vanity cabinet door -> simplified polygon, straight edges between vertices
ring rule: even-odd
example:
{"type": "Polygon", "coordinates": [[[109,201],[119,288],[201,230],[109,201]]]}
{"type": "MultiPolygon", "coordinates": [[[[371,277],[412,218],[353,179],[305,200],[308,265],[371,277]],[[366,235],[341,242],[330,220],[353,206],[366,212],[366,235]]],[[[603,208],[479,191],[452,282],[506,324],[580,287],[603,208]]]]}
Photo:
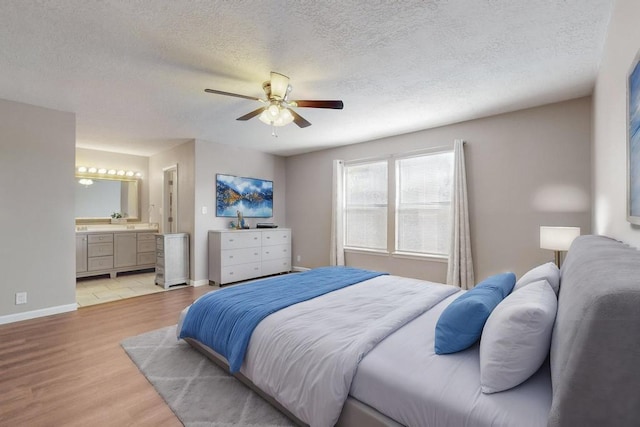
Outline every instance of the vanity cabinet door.
{"type": "Polygon", "coordinates": [[[133,266],[137,265],[137,239],[135,233],[124,233],[120,234],[115,234],[114,239],[115,248],[114,253],[114,268],[133,266]]]}
{"type": "Polygon", "coordinates": [[[76,235],[76,272],[87,272],[87,234],[81,235],[76,235]]]}

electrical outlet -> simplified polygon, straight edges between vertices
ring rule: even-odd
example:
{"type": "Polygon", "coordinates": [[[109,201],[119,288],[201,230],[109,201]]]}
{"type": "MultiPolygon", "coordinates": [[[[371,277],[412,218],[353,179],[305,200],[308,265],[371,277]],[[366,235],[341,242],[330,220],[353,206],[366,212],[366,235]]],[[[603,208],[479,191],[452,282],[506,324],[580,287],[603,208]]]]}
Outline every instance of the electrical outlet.
{"type": "Polygon", "coordinates": [[[16,305],[25,304],[27,303],[27,292],[17,292],[15,295],[15,303],[16,305]]]}
{"type": "Polygon", "coordinates": [[[298,262],[302,261],[301,260],[301,255],[297,255],[296,260],[298,262]]]}
{"type": "Polygon", "coordinates": [[[206,206],[203,206],[201,209],[201,211],[203,215],[207,214],[208,210],[206,206]]]}

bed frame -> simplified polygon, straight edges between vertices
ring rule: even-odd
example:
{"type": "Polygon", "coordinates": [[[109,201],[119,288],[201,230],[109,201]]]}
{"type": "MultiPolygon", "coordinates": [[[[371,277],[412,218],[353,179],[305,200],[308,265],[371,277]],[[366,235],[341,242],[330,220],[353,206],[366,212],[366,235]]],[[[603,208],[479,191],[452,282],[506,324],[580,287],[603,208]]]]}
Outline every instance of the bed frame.
{"type": "MultiPolygon", "coordinates": [[[[561,284],[558,300],[558,312],[553,332],[550,356],[553,396],[547,427],[566,427],[637,426],[640,419],[640,394],[638,390],[640,382],[640,252],[620,242],[601,236],[582,236],[575,240],[561,269],[561,284]]],[[[401,425],[367,405],[349,396],[336,425],[340,427],[346,426],[397,427],[401,425]]],[[[305,424],[239,372],[236,377],[299,425],[305,424]]],[[[192,339],[185,339],[188,343],[228,371],[228,365],[225,359],[210,348],[192,339]]]]}

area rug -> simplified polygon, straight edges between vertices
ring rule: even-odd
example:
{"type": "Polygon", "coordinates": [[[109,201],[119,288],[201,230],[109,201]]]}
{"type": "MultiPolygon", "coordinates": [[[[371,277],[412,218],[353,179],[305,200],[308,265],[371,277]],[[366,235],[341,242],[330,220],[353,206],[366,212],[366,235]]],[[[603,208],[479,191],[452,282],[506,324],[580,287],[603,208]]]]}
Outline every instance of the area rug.
{"type": "Polygon", "coordinates": [[[120,343],[129,356],[170,407],[183,424],[188,427],[214,426],[219,427],[244,426],[250,427],[295,426],[293,422],[254,392],[183,341],[176,339],[175,325],[126,339],[120,343]]]}

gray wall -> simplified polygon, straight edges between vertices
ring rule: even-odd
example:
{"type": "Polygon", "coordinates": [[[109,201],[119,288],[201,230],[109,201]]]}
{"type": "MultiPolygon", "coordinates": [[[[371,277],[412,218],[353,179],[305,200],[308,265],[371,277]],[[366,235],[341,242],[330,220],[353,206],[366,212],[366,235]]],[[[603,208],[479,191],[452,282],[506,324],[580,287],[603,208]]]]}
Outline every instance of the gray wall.
{"type": "Polygon", "coordinates": [[[16,320],[16,314],[39,311],[40,315],[75,309],[74,177],[75,114],[57,111],[4,100],[0,100],[0,237],[0,323],[4,323],[3,316],[16,320]],[[15,306],[15,292],[28,292],[28,304],[15,306]]]}
{"type": "Polygon", "coordinates": [[[194,221],[195,169],[195,139],[181,145],[149,157],[149,205],[154,205],[149,218],[149,222],[159,223],[162,228],[164,213],[162,209],[163,203],[163,191],[164,169],[176,165],[178,166],[178,199],[177,226],[178,232],[190,233],[190,278],[194,281],[194,258],[193,237],[195,229],[194,221]]]}
{"type": "MultiPolygon", "coordinates": [[[[513,271],[519,276],[533,266],[553,259],[553,253],[539,249],[539,225],[580,226],[583,234],[590,233],[591,220],[590,197],[590,183],[591,97],[579,99],[364,143],[290,157],[286,159],[287,194],[287,224],[292,227],[294,264],[306,267],[328,265],[331,204],[332,159],[348,160],[387,155],[451,144],[457,137],[465,140],[472,241],[476,278],[480,279],[502,271],[513,271]],[[299,254],[301,262],[295,261],[299,254]]],[[[347,264],[384,270],[390,273],[442,282],[446,279],[446,263],[442,262],[347,253],[347,264]]]]}
{"type": "Polygon", "coordinates": [[[627,177],[626,173],[627,161],[626,153],[627,135],[627,100],[626,96],[627,75],[640,46],[640,26],[637,21],[640,14],[640,3],[636,0],[617,0],[615,4],[610,23],[608,37],[606,42],[594,93],[593,171],[593,209],[594,213],[593,224],[594,233],[607,235],[640,248],[640,227],[628,223],[626,219],[627,205],[627,177]]]}
{"type": "Polygon", "coordinates": [[[195,235],[194,239],[195,261],[195,278],[197,282],[208,281],[208,254],[207,238],[209,230],[224,229],[229,227],[229,222],[233,219],[216,217],[216,194],[215,185],[217,173],[264,179],[273,181],[274,196],[273,217],[264,219],[250,218],[245,219],[253,229],[257,222],[273,222],[282,226],[286,226],[285,198],[286,188],[284,158],[252,150],[238,148],[230,145],[220,144],[196,139],[195,155],[196,159],[195,214],[195,235]],[[203,206],[207,211],[206,215],[201,213],[203,206]]]}
{"type": "MultiPolygon", "coordinates": [[[[286,225],[285,208],[285,177],[284,158],[252,150],[238,148],[233,146],[200,140],[193,140],[177,147],[152,156],[149,161],[150,189],[150,203],[158,207],[162,206],[163,169],[178,163],[178,192],[179,196],[178,231],[190,233],[190,280],[195,285],[208,284],[208,262],[207,231],[228,228],[230,218],[217,218],[215,212],[215,175],[221,173],[272,180],[274,181],[274,217],[270,219],[246,219],[253,228],[257,222],[274,222],[282,226],[286,225]],[[202,213],[203,206],[207,211],[206,215],[202,213]]],[[[162,224],[162,213],[160,209],[154,209],[150,221],[162,224]]]]}
{"type": "Polygon", "coordinates": [[[75,163],[76,167],[81,166],[88,166],[103,167],[108,169],[127,170],[137,171],[142,173],[140,193],[140,222],[149,222],[149,158],[144,156],[140,156],[118,153],[80,148],[76,148],[75,153],[76,158],[75,163]]]}

